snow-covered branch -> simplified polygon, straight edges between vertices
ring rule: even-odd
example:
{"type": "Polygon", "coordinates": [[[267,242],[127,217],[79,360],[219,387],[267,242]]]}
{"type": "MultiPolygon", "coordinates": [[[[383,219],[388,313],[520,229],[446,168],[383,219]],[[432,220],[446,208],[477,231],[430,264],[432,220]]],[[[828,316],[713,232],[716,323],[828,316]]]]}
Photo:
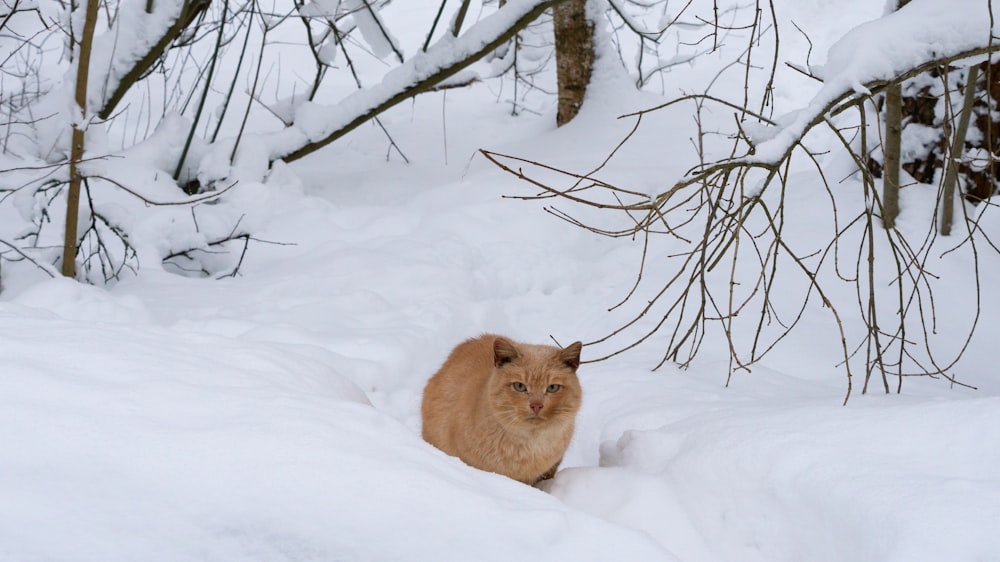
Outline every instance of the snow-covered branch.
{"type": "Polygon", "coordinates": [[[830,48],[826,65],[812,70],[825,83],[807,106],[788,114],[788,118],[777,120],[784,125],[759,130],[755,154],[745,160],[749,163],[776,164],[783,161],[808,130],[822,122],[829,113],[843,111],[840,107],[846,102],[852,105],[892,82],[899,82],[935,67],[995,51],[1000,47],[994,40],[996,29],[990,29],[990,22],[1000,15],[1000,6],[992,6],[993,18],[988,4],[975,0],[956,0],[945,5],[935,0],[913,0],[903,8],[884,17],[853,29],[830,48]]]}
{"type": "MultiPolygon", "coordinates": [[[[990,17],[984,6],[982,17],[970,17],[976,11],[967,7],[960,10],[941,6],[932,0],[913,0],[905,8],[852,30],[830,48],[827,65],[812,70],[825,84],[806,106],[792,111],[768,124],[745,124],[743,131],[755,146],[747,155],[713,163],[697,168],[694,174],[680,180],[656,197],[655,208],[664,205],[678,191],[729,170],[746,167],[764,168],[773,172],[788,159],[795,148],[812,128],[881,91],[888,85],[911,78],[929,70],[1000,50],[1000,43],[995,43],[995,29],[990,29],[990,17]]],[[[963,4],[978,5],[974,0],[958,0],[963,4]]],[[[1000,15],[999,7],[994,9],[994,15],[1000,15]]]]}
{"type": "Polygon", "coordinates": [[[279,132],[265,137],[271,161],[281,159],[292,161],[307,155],[327,145],[391,107],[418,94],[426,91],[469,66],[511,38],[521,29],[545,11],[563,0],[510,0],[493,15],[478,22],[457,38],[447,34],[425,51],[418,54],[387,74],[380,84],[357,92],[333,105],[327,106],[306,102],[299,106],[295,113],[294,124],[279,132]]]}
{"type": "MultiPolygon", "coordinates": [[[[847,379],[846,399],[851,396],[855,373],[863,374],[863,394],[881,377],[881,386],[888,394],[890,373],[898,377],[897,392],[906,376],[932,376],[960,385],[951,371],[968,346],[942,351],[933,345],[940,318],[933,305],[938,280],[927,272],[936,232],[922,233],[916,244],[910,239],[912,224],[883,229],[884,214],[870,163],[869,129],[864,121],[865,103],[885,88],[932,69],[954,65],[979,65],[999,48],[991,3],[969,0],[944,3],[933,0],[913,0],[902,9],[852,29],[831,47],[825,67],[809,69],[823,83],[813,98],[775,119],[750,110],[747,96],[741,105],[707,93],[691,95],[634,114],[635,126],[596,169],[582,174],[522,158],[483,152],[486,157],[504,171],[540,190],[523,198],[561,200],[625,214],[622,226],[611,226],[551,207],[553,215],[593,232],[614,237],[643,238],[643,255],[634,287],[617,307],[641,293],[651,235],[664,234],[676,240],[669,275],[656,282],[651,298],[633,301],[637,311],[617,329],[588,346],[628,337],[608,358],[640,345],[663,329],[668,342],[662,360],[689,365],[712,329],[725,336],[730,355],[730,373],[747,369],[772,351],[805,317],[811,298],[829,312],[847,379]],[[596,176],[652,112],[686,101],[694,101],[696,163],[653,192],[619,187],[596,176]],[[856,189],[833,190],[827,179],[828,163],[811,150],[796,151],[811,130],[827,123],[853,165],[847,176],[856,189]],[[705,140],[719,133],[703,126],[708,106],[734,109],[738,122],[722,157],[717,144],[706,150],[705,140]],[[788,235],[787,226],[806,219],[810,227],[832,233],[818,245],[800,243],[788,235]],[[861,127],[851,122],[852,140],[832,118],[861,105],[861,127]],[[773,306],[777,295],[798,291],[801,306],[782,311],[773,306]],[[800,181],[808,173],[793,164],[793,152],[812,162],[818,182],[800,181]],[[639,329],[641,319],[662,313],[655,326],[639,329]],[[803,195],[798,188],[802,184],[827,191],[803,195]],[[739,339],[746,329],[753,344],[740,346],[739,339]],[[815,210],[828,197],[828,212],[815,210]],[[837,286],[844,283],[854,286],[845,294],[837,286]],[[799,207],[789,194],[810,204],[799,207]],[[859,252],[845,260],[848,247],[859,252]],[[853,367],[863,361],[863,373],[853,367]],[[850,316],[841,313],[857,306],[850,316]]],[[[962,246],[968,244],[975,262],[978,220],[969,219],[962,246]]],[[[969,341],[979,321],[979,265],[974,265],[977,310],[966,334],[969,341]]],[[[755,42],[758,27],[747,35],[755,42]]],[[[745,65],[752,65],[747,49],[745,65]]]]}
{"type": "Polygon", "coordinates": [[[96,79],[91,82],[88,98],[90,107],[98,110],[98,115],[106,120],[134,83],[138,81],[163,54],[169,46],[210,4],[210,0],[171,0],[152,3],[152,11],[146,12],[144,2],[121,3],[113,28],[95,39],[94,61],[91,66],[96,78],[103,75],[103,79],[96,79]]]}

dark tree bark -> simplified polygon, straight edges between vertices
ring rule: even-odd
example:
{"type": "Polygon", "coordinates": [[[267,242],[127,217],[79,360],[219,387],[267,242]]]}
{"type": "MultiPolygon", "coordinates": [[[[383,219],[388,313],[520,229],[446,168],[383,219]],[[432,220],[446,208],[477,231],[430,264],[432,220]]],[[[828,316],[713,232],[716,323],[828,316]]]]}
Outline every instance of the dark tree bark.
{"type": "Polygon", "coordinates": [[[558,87],[557,125],[561,126],[575,117],[583,103],[587,87],[590,83],[595,53],[593,39],[594,25],[586,16],[586,0],[568,0],[553,7],[558,87]]]}

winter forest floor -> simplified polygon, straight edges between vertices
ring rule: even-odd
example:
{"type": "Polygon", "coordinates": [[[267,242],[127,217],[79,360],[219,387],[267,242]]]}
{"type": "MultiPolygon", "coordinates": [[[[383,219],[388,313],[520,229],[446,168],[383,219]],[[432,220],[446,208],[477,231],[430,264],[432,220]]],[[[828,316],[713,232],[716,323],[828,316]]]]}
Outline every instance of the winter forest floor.
{"type": "MultiPolygon", "coordinates": [[[[373,560],[484,560],[885,561],[1000,560],[1000,390],[993,339],[1000,327],[1000,298],[984,291],[978,330],[954,373],[971,388],[925,377],[908,378],[885,395],[878,373],[862,395],[863,372],[855,372],[853,394],[843,406],[847,382],[836,331],[825,308],[813,301],[796,330],[762,362],[730,374],[728,343],[711,331],[690,367],[657,366],[665,352],[663,336],[579,371],[585,395],[574,439],[557,477],[537,489],[468,467],[421,441],[420,391],[456,343],[486,331],[536,343],[594,341],[636,315],[672,270],[679,241],[652,243],[637,295],[611,312],[633,286],[643,255],[643,240],[603,238],[544,212],[552,206],[609,226],[622,218],[552,200],[517,200],[536,191],[487,162],[476,150],[484,148],[576,170],[593,169],[632,128],[622,114],[656,105],[671,96],[635,92],[629,79],[602,65],[583,111],[571,124],[555,130],[553,98],[533,97],[531,110],[512,116],[494,82],[422,96],[387,113],[382,120],[412,163],[386,157],[387,139],[378,127],[366,127],[294,165],[278,165],[263,183],[249,182],[232,193],[256,230],[237,276],[221,279],[190,278],[144,264],[140,274],[103,289],[18,268],[4,273],[0,309],[0,561],[373,560]]],[[[671,134],[691,123],[690,108],[679,106],[650,115],[605,172],[617,182],[642,191],[653,191],[691,167],[689,135],[671,134]]],[[[812,207],[821,188],[805,164],[790,181],[788,239],[820,248],[824,213],[812,207]]],[[[881,13],[854,1],[843,22],[823,28],[836,2],[779,2],[820,46],[827,46],[853,25],[881,13]]],[[[965,304],[964,253],[934,263],[943,279],[936,303],[943,324],[965,304]]],[[[933,202],[915,190],[903,198],[902,229],[924,223],[933,202]]],[[[778,106],[796,107],[814,92],[792,77],[776,91],[778,106]]],[[[681,68],[666,76],[701,84],[714,77],[707,65],[681,68]]],[[[996,279],[1000,258],[990,250],[979,265],[983,279],[996,279]]],[[[584,360],[608,353],[629,342],[619,339],[584,349],[584,360]]],[[[847,179],[836,186],[849,205],[861,183],[847,179]]],[[[776,309],[801,306],[800,292],[778,295],[776,309]]],[[[845,164],[832,152],[824,162],[832,175],[845,164]]],[[[844,307],[847,325],[856,320],[855,308],[844,307]]]]}

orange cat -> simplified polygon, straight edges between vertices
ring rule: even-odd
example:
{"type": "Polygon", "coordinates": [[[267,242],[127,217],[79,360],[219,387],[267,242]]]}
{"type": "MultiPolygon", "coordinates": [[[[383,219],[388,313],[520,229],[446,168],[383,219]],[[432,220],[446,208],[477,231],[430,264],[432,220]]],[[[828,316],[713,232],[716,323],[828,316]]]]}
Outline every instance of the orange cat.
{"type": "Polygon", "coordinates": [[[554,476],[572,437],[575,416],[581,405],[582,392],[576,373],[580,362],[581,342],[576,342],[563,349],[552,346],[517,343],[501,336],[485,335],[463,342],[454,349],[438,372],[428,382],[422,395],[423,438],[446,453],[457,457],[473,467],[507,476],[530,485],[554,476]]]}

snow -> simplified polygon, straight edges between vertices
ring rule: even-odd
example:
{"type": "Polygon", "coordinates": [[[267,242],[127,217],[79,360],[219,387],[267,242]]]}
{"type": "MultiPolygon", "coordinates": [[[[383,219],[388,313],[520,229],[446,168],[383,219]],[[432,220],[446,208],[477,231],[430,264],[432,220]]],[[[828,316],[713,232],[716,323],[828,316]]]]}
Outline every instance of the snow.
{"type": "Polygon", "coordinates": [[[953,56],[992,44],[991,36],[997,33],[996,27],[991,28],[998,14],[992,4],[974,0],[961,0],[945,3],[934,0],[913,0],[901,9],[877,20],[865,23],[852,29],[830,47],[825,63],[811,68],[815,75],[824,81],[823,86],[808,105],[807,110],[798,112],[793,120],[769,135],[769,141],[757,146],[756,153],[749,161],[776,163],[803,135],[807,127],[818,119],[830,104],[852,93],[867,94],[866,84],[888,79],[914,68],[923,61],[953,56]]]}
{"type": "Polygon", "coordinates": [[[379,18],[375,7],[361,0],[349,0],[344,6],[345,10],[353,12],[353,17],[364,39],[371,47],[374,54],[379,58],[386,58],[394,52],[402,52],[395,38],[391,36],[379,18]]]}
{"type": "Polygon", "coordinates": [[[640,555],[657,555],[658,549],[647,537],[571,510],[553,498],[495,475],[477,475],[418,440],[409,428],[370,407],[362,390],[330,368],[337,356],[312,345],[261,343],[251,333],[237,339],[193,330],[171,330],[145,323],[140,301],[126,297],[117,299],[61,279],[35,287],[7,307],[21,308],[17,325],[4,322],[3,426],[8,432],[4,462],[4,501],[0,511],[4,540],[0,555],[8,559],[177,560],[427,559],[433,556],[472,557],[471,546],[485,550],[474,557],[492,561],[542,551],[575,558],[581,552],[605,560],[623,543],[640,555]],[[40,356],[35,330],[46,330],[49,340],[65,342],[58,352],[40,356]],[[71,310],[72,320],[41,313],[32,303],[71,310]],[[112,342],[124,353],[106,357],[100,350],[112,342]],[[82,320],[91,326],[85,338],[76,335],[82,320]],[[186,351],[170,360],[163,355],[169,348],[186,351]],[[502,548],[512,535],[519,537],[515,549],[502,548]],[[390,533],[392,540],[381,539],[380,528],[390,533]]]}
{"type": "Polygon", "coordinates": [[[186,3],[179,0],[161,0],[149,3],[152,11],[146,12],[146,3],[123,3],[115,15],[115,21],[110,31],[96,36],[93,45],[91,67],[92,73],[88,80],[88,102],[89,110],[95,112],[103,108],[124,77],[131,71],[134,66],[167,32],[177,19],[181,16],[186,3]]]}
{"type": "Polygon", "coordinates": [[[999,497],[991,467],[998,461],[996,449],[982,446],[1000,439],[995,423],[975,435],[964,429],[989,419],[998,402],[993,399],[969,399],[956,413],[954,404],[906,400],[903,404],[874,404],[867,397],[847,407],[812,400],[778,409],[762,404],[726,405],[725,410],[688,414],[653,430],[628,430],[601,448],[600,467],[570,470],[554,483],[553,493],[587,512],[610,513],[613,521],[646,530],[684,560],[880,560],[987,559],[996,551],[986,529],[1000,522],[995,504],[999,497]],[[602,505],[596,510],[588,509],[584,488],[601,488],[626,478],[629,501],[620,507],[602,505]],[[653,525],[649,521],[674,521],[678,528],[653,525]],[[914,450],[913,439],[919,439],[922,445],[914,450]],[[965,451],[955,456],[941,452],[965,451]],[[607,473],[603,467],[621,469],[607,473]]]}
{"type": "MultiPolygon", "coordinates": [[[[560,202],[503,199],[535,193],[475,155],[480,146],[576,170],[593,170],[633,126],[616,116],[663,103],[662,97],[630,91],[632,80],[603,59],[582,114],[567,126],[554,131],[554,107],[513,117],[487,84],[425,95],[384,114],[383,121],[413,163],[387,162],[383,132],[368,126],[299,162],[262,169],[272,144],[247,136],[231,172],[224,157],[202,163],[203,178],[239,178],[233,189],[196,207],[153,205],[94,180],[96,207],[128,222],[140,259],[137,274],[102,288],[50,276],[23,262],[3,261],[0,335],[0,561],[484,560],[887,561],[992,560],[1000,553],[1000,388],[993,365],[1000,298],[984,290],[978,332],[953,372],[978,391],[930,378],[907,378],[901,394],[857,391],[844,407],[844,369],[826,309],[810,305],[799,330],[750,372],[729,373],[727,343],[713,338],[688,370],[668,364],[654,373],[665,343],[658,337],[624,355],[580,367],[585,401],[561,472],[538,489],[468,467],[421,441],[420,390],[452,347],[466,337],[489,331],[540,343],[596,340],[627,320],[671,270],[682,242],[664,237],[653,243],[637,298],[609,313],[633,285],[644,241],[596,237],[542,211],[549,204],[605,226],[617,218],[560,202]],[[219,262],[211,277],[185,277],[159,261],[172,251],[208,242],[240,226],[255,236],[236,276],[215,278],[236,266],[240,248],[213,256],[219,262]]],[[[601,172],[609,181],[649,194],[696,163],[689,145],[690,109],[680,105],[647,115],[635,137],[601,172]]],[[[161,203],[186,201],[163,174],[187,125],[171,115],[145,143],[91,166],[161,203]]],[[[970,304],[971,253],[940,240],[926,266],[941,282],[936,299],[940,344],[960,346],[970,304]]],[[[825,194],[814,170],[792,168],[786,237],[795,249],[822,247],[832,226],[814,202],[825,194]]],[[[800,10],[802,29],[816,29],[820,22],[870,19],[871,1],[776,3],[800,10]]],[[[841,152],[824,158],[824,172],[838,179],[834,192],[844,216],[866,204],[841,152]]],[[[704,58],[669,75],[692,90],[709,83],[738,99],[744,92],[704,58]]],[[[934,211],[933,194],[906,189],[899,228],[916,238],[934,211]]],[[[799,79],[784,69],[778,76],[779,115],[808,106],[821,87],[783,88],[799,79]]],[[[0,204],[0,225],[39,211],[28,189],[0,204]]],[[[1000,257],[983,245],[977,258],[983,280],[1000,275],[1000,257]]],[[[776,312],[801,306],[800,291],[776,294],[776,312]]],[[[979,207],[981,230],[996,233],[995,209],[979,207]]],[[[857,336],[858,311],[842,308],[851,338],[857,336]]],[[[584,360],[613,350],[614,343],[585,347],[584,360]]],[[[804,63],[796,38],[787,37],[789,57],[804,63]]],[[[831,298],[855,298],[850,287],[832,291],[831,298]]],[[[706,125],[732,124],[724,111],[706,125]]],[[[392,24],[394,3],[379,14],[392,24]]],[[[816,41],[824,53],[837,37],[816,41]]]]}
{"type": "MultiPolygon", "coordinates": [[[[380,84],[374,87],[356,92],[332,106],[306,105],[301,112],[296,112],[295,125],[268,136],[267,141],[272,159],[277,159],[288,155],[310,143],[319,141],[348,125],[357,116],[377,107],[391,106],[392,98],[404,88],[417,84],[430,77],[447,69],[462,70],[455,64],[471,55],[481,51],[500,37],[517,22],[544,4],[548,0],[511,0],[495,13],[473,24],[457,38],[447,35],[438,40],[425,51],[418,53],[399,66],[386,73],[380,84]]],[[[373,40],[367,34],[365,39],[373,40]]]]}

